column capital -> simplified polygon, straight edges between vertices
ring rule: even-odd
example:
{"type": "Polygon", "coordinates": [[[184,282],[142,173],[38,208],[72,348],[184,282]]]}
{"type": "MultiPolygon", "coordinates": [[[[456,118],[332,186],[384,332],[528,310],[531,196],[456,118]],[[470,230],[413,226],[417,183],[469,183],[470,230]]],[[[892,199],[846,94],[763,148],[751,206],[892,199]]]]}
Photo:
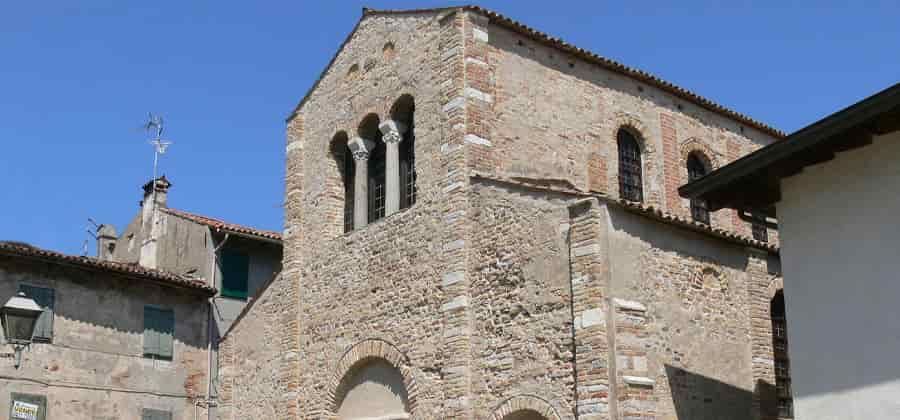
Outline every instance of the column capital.
{"type": "Polygon", "coordinates": [[[354,159],[358,161],[363,161],[368,160],[371,151],[374,147],[374,142],[360,137],[355,137],[349,141],[347,145],[351,152],[354,159]]]}
{"type": "Polygon", "coordinates": [[[407,127],[402,123],[392,120],[386,120],[379,125],[379,129],[383,135],[382,139],[386,143],[400,142],[403,138],[402,136],[405,132],[407,127]]]}

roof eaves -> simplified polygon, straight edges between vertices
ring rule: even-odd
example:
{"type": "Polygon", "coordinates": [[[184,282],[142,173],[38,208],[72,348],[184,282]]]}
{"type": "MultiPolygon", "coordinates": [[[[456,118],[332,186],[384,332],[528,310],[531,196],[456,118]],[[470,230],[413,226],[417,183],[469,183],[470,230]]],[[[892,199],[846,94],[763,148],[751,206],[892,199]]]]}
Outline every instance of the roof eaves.
{"type": "Polygon", "coordinates": [[[727,187],[751,178],[757,178],[757,174],[764,173],[768,177],[780,179],[781,175],[767,169],[780,162],[808,152],[812,149],[844,133],[870,121],[881,113],[888,112],[900,106],[900,82],[894,85],[794,132],[781,142],[777,142],[757,150],[692,182],[681,186],[678,191],[681,196],[688,198],[698,198],[719,189],[727,187]]]}
{"type": "Polygon", "coordinates": [[[230,232],[245,235],[256,238],[278,242],[282,242],[282,237],[280,233],[227,222],[210,217],[171,208],[162,208],[161,210],[168,214],[196,223],[216,229],[218,231],[230,232]]]}
{"type": "Polygon", "coordinates": [[[641,81],[710,111],[717,113],[756,129],[777,139],[785,139],[785,133],[746,115],[739,113],[686,89],[664,80],[648,72],[628,66],[585,49],[572,45],[561,39],[537,30],[504,15],[476,5],[464,5],[464,6],[399,10],[385,9],[381,10],[364,8],[362,17],[339,48],[319,77],[285,121],[290,122],[318,85],[343,49],[352,37],[365,17],[373,15],[397,14],[436,13],[455,10],[464,10],[476,12],[486,17],[492,22],[500,25],[550,46],[572,54],[607,69],[641,81]]]}
{"type": "Polygon", "coordinates": [[[0,243],[0,254],[37,260],[64,265],[68,265],[86,269],[103,271],[127,277],[143,280],[148,280],[164,286],[193,290],[208,296],[216,295],[216,289],[208,285],[201,279],[188,278],[162,270],[146,268],[135,264],[99,260],[91,257],[69,255],[44,249],[22,245],[6,243],[0,243]]]}

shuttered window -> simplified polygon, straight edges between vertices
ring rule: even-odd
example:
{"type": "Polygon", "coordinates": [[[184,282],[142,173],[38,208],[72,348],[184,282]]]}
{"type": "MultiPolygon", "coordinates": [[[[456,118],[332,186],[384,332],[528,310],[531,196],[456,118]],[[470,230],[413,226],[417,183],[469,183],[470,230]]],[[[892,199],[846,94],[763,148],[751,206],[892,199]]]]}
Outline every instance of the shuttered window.
{"type": "Polygon", "coordinates": [[[248,295],[249,261],[248,255],[242,252],[233,250],[226,249],[221,252],[220,262],[222,273],[222,288],[221,292],[222,296],[241,299],[246,299],[248,295]]]}
{"type": "Polygon", "coordinates": [[[145,357],[157,359],[172,360],[173,356],[174,312],[170,309],[166,309],[148,305],[144,307],[144,332],[143,336],[144,346],[143,352],[145,357]]]}
{"type": "Polygon", "coordinates": [[[628,131],[624,129],[619,129],[617,136],[619,163],[619,177],[620,197],[626,200],[638,202],[643,201],[642,182],[642,167],[641,152],[636,138],[628,131]]]}
{"type": "Polygon", "coordinates": [[[142,409],[141,420],[172,420],[172,413],[169,411],[160,410],[156,409],[146,409],[142,409]]]}
{"type": "Polygon", "coordinates": [[[53,334],[54,302],[55,298],[53,289],[49,288],[35,286],[22,284],[19,288],[19,291],[24,293],[28,297],[34,300],[43,310],[36,323],[32,341],[39,342],[52,342],[53,334]]]}

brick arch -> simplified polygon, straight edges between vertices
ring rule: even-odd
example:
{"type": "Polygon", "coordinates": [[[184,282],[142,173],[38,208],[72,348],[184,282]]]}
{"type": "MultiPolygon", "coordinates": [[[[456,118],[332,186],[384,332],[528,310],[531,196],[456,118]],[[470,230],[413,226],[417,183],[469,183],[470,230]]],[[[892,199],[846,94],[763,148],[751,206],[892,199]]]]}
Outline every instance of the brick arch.
{"type": "Polygon", "coordinates": [[[502,420],[509,415],[521,411],[533,411],[543,416],[548,420],[561,420],[561,417],[555,408],[546,400],[538,396],[527,394],[513,396],[500,403],[494,410],[490,420],[502,420]]]}
{"type": "Polygon", "coordinates": [[[409,360],[394,344],[382,339],[365,339],[348,348],[341,357],[336,365],[329,383],[329,407],[331,418],[337,418],[337,413],[340,407],[342,395],[347,391],[342,388],[344,378],[349,376],[357,368],[374,359],[383,360],[398,370],[402,377],[406,389],[409,412],[414,414],[417,404],[418,388],[417,383],[412,373],[409,360]]]}
{"type": "Polygon", "coordinates": [[[619,113],[614,117],[613,124],[613,130],[610,137],[613,143],[611,144],[617,144],[617,137],[619,129],[624,129],[630,131],[636,138],[641,149],[642,154],[647,155],[655,152],[651,142],[647,141],[647,135],[648,131],[644,123],[634,115],[625,113],[619,113]]]}
{"type": "Polygon", "coordinates": [[[704,161],[707,165],[709,170],[712,171],[719,168],[720,165],[714,151],[703,141],[697,138],[693,137],[682,142],[680,146],[682,167],[691,153],[697,153],[704,161]]]}

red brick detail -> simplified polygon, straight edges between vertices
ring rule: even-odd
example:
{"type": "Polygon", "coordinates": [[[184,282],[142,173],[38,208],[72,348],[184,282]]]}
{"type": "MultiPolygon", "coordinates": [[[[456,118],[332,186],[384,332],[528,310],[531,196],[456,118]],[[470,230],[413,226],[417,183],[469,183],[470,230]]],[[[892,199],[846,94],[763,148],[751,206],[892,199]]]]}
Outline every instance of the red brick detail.
{"type": "Polygon", "coordinates": [[[377,339],[367,339],[352,346],[346,351],[337,364],[331,380],[330,398],[332,415],[337,419],[336,414],[344,397],[348,391],[347,384],[344,379],[356,369],[360,368],[368,361],[374,359],[383,360],[398,370],[403,378],[408,397],[408,407],[410,412],[415,412],[418,392],[418,387],[412,373],[408,359],[398,348],[388,341],[377,339]]]}
{"type": "MultiPolygon", "coordinates": [[[[751,236],[751,230],[749,224],[740,219],[736,210],[732,209],[722,210],[731,213],[731,222],[735,233],[744,236],[751,236]]],[[[727,159],[729,163],[738,159],[742,156],[741,145],[735,139],[727,139],[727,159]]]]}
{"type": "Polygon", "coordinates": [[[531,395],[517,395],[506,400],[499,405],[494,411],[490,420],[501,420],[512,414],[525,412],[536,413],[548,420],[561,420],[562,418],[554,407],[547,401],[539,396],[531,395]]]}
{"type": "Polygon", "coordinates": [[[666,206],[670,212],[680,215],[686,214],[686,210],[682,204],[677,190],[680,185],[684,183],[680,168],[679,155],[677,144],[675,121],[672,115],[661,112],[660,116],[661,134],[663,146],[664,168],[664,182],[666,202],[666,206]]]}
{"type": "Polygon", "coordinates": [[[588,184],[589,190],[599,192],[607,193],[609,188],[607,182],[607,163],[600,150],[601,147],[599,138],[593,137],[591,142],[593,150],[589,157],[588,166],[588,184]]]}

